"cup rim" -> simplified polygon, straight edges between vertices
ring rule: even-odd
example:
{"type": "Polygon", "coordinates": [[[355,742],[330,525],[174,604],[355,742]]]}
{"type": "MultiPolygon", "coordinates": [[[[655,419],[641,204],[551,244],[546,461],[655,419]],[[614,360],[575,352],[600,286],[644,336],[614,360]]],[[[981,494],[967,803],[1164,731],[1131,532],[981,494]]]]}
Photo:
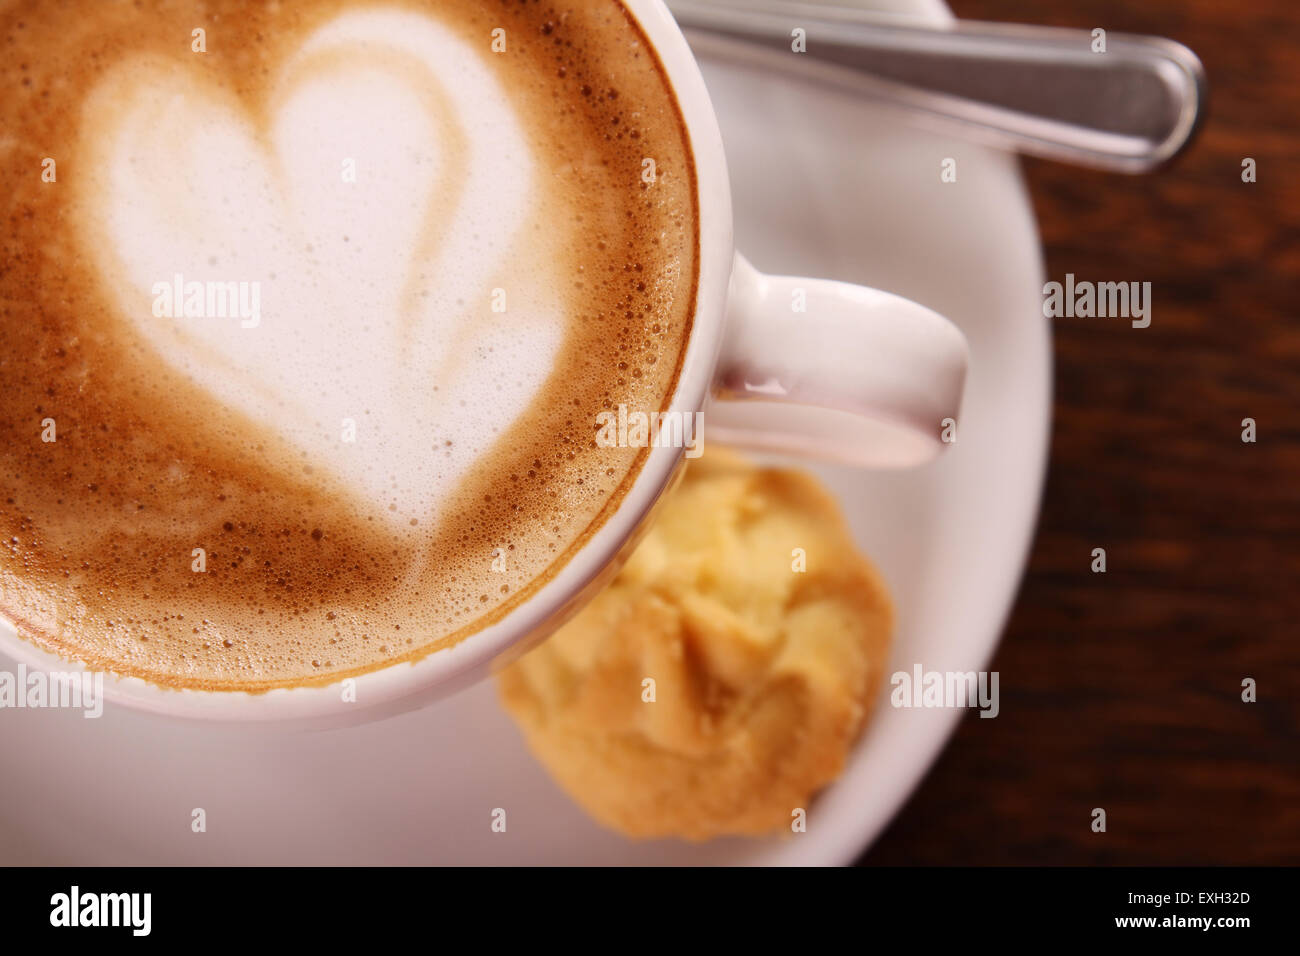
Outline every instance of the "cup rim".
{"type": "MultiPolygon", "coordinates": [[[[410,662],[394,662],[353,677],[354,702],[344,701],[339,689],[344,677],[328,684],[280,688],[259,692],[164,687],[136,677],[105,673],[104,698],[146,712],[208,721],[293,723],[325,728],[363,722],[415,709],[484,678],[503,655],[530,634],[556,626],[576,610],[575,601],[612,564],[668,486],[681,459],[682,448],[652,448],[618,508],[588,538],[577,551],[543,586],[505,616],[453,645],[410,662]]],[[[617,0],[640,27],[658,58],[684,123],[695,169],[698,240],[695,309],[677,383],[668,404],[668,411],[696,412],[705,406],[722,340],[726,298],[734,256],[730,189],[720,129],[697,62],[663,0],[617,0]]],[[[85,664],[61,658],[18,636],[10,623],[0,617],[0,650],[19,663],[45,671],[85,671],[85,664]]]]}

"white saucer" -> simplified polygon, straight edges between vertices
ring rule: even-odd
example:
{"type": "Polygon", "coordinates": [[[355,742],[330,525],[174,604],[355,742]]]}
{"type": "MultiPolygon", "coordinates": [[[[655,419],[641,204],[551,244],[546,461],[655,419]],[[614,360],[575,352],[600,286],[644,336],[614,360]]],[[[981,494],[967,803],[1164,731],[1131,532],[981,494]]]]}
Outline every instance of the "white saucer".
{"type": "MultiPolygon", "coordinates": [[[[960,711],[891,709],[886,693],[843,778],[811,805],[807,833],[766,841],[726,840],[695,846],[668,841],[636,845],[594,826],[549,780],[497,706],[492,685],[481,685],[425,711],[351,729],[310,734],[189,724],[115,708],[92,721],[71,710],[0,710],[0,863],[17,864],[744,864],[838,864],[852,861],[888,822],[942,747],[960,711]],[[507,832],[491,832],[493,809],[507,809],[507,832]],[[193,809],[206,811],[207,833],[191,832],[193,809]]],[[[890,673],[920,663],[928,670],[979,670],[989,661],[1017,587],[1035,521],[1046,457],[1050,401],[1049,330],[1041,314],[1041,258],[1033,216],[1015,158],[900,125],[898,118],[770,75],[750,75],[704,65],[730,157],[740,247],[760,269],[859,281],[912,297],[955,320],[970,338],[971,370],[957,443],[940,461],[917,471],[882,475],[832,467],[817,470],[840,496],[862,547],[880,563],[897,599],[899,626],[890,673]],[[957,159],[957,183],[940,183],[943,158],[957,159]]],[[[941,18],[947,14],[926,0],[895,0],[881,5],[941,18]]]]}

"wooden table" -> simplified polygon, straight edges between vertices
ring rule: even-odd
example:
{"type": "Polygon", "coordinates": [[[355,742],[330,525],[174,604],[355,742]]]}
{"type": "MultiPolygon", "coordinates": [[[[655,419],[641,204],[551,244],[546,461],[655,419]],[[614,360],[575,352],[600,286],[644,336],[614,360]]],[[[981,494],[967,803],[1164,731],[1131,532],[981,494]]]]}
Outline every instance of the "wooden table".
{"type": "Polygon", "coordinates": [[[1043,235],[1049,279],[1152,281],[1152,325],[1140,331],[1120,320],[1054,319],[1056,381],[1050,469],[1030,566],[993,667],[1001,673],[1001,714],[994,721],[967,716],[928,778],[863,862],[879,864],[1275,864],[1300,862],[1300,282],[1300,4],[1293,0],[1039,0],[950,0],[961,17],[1159,34],[1184,42],[1203,58],[1210,80],[1210,114],[1193,147],[1171,167],[1154,175],[1125,178],[1027,159],[1025,165],[1043,235]],[[1107,573],[1091,573],[1091,551],[1106,548],[1107,573]],[[1106,833],[1091,832],[1091,810],[1107,809],[1106,833]],[[1241,182],[1244,157],[1257,160],[1257,183],[1241,182]],[[1258,702],[1242,702],[1242,679],[1257,680],[1258,702]],[[1258,441],[1243,444],[1241,421],[1257,421],[1258,441]]]}

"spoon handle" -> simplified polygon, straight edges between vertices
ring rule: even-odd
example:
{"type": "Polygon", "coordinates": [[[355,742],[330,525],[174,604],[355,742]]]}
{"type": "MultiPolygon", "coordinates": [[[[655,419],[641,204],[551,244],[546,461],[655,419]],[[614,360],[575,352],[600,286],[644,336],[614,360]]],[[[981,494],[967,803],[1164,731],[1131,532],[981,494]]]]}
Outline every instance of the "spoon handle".
{"type": "Polygon", "coordinates": [[[998,146],[1073,164],[1130,173],[1144,172],[1169,160],[1187,144],[1207,94],[1201,62],[1189,48],[1168,39],[1116,33],[958,20],[947,26],[919,27],[872,11],[789,2],[731,7],[694,0],[667,0],[696,54],[766,71],[777,70],[839,88],[871,100],[908,109],[915,117],[962,125],[965,136],[998,146]]]}

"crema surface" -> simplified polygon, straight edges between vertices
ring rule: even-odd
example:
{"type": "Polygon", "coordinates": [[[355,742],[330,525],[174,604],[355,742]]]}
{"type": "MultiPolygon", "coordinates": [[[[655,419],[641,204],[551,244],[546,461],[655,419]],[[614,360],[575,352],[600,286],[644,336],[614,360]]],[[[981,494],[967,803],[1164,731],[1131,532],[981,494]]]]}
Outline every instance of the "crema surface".
{"type": "Polygon", "coordinates": [[[237,691],[326,682],[446,647],[502,616],[560,568],[615,508],[646,457],[643,449],[598,446],[597,415],[620,407],[650,412],[668,407],[694,311],[698,248],[695,184],[689,141],[668,81],[640,29],[616,0],[561,2],[128,2],[0,3],[0,455],[0,611],[27,638],[66,657],[166,685],[237,691]]]}

